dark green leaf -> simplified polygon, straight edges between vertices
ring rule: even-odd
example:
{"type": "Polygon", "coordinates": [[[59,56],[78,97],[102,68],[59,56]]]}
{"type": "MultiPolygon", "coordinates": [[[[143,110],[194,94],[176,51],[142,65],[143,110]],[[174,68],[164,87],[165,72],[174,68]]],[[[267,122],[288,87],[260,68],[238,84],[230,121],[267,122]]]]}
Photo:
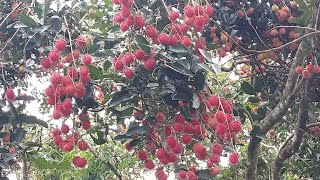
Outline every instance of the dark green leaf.
{"type": "Polygon", "coordinates": [[[220,73],[221,71],[221,67],[217,64],[212,63],[211,62],[212,66],[210,66],[204,63],[198,63],[197,65],[201,67],[205,70],[214,74],[220,73]]]}
{"type": "Polygon", "coordinates": [[[252,95],[256,95],[256,91],[255,90],[252,86],[252,84],[251,86],[248,82],[244,82],[241,84],[241,88],[243,91],[244,92],[247,94],[252,95]]]}
{"type": "Polygon", "coordinates": [[[6,105],[6,101],[2,99],[0,101],[0,107],[2,107],[6,105]]]}
{"type": "Polygon", "coordinates": [[[99,44],[95,43],[91,43],[93,44],[90,44],[88,48],[88,52],[89,54],[93,54],[97,52],[98,51],[100,47],[99,44]]]}
{"type": "Polygon", "coordinates": [[[189,48],[188,50],[185,46],[181,45],[174,45],[169,47],[169,51],[170,51],[180,54],[186,54],[190,53],[189,48]]]}
{"type": "Polygon", "coordinates": [[[206,169],[201,169],[203,170],[198,170],[196,173],[196,174],[198,178],[198,180],[211,180],[213,178],[210,172],[210,170],[206,169]]]}
{"type": "Polygon", "coordinates": [[[304,0],[295,0],[295,2],[299,5],[298,8],[300,10],[305,11],[306,9],[306,5],[304,0]]]}
{"type": "Polygon", "coordinates": [[[17,128],[15,132],[12,133],[11,140],[12,141],[20,142],[24,139],[26,132],[25,130],[21,128],[17,128]]]}
{"type": "Polygon", "coordinates": [[[1,132],[0,134],[0,138],[2,138],[8,133],[6,132],[1,132]]]}
{"type": "Polygon", "coordinates": [[[31,17],[25,14],[20,14],[19,17],[19,21],[23,24],[29,27],[33,27],[38,25],[38,23],[34,21],[31,17]]]}
{"type": "Polygon", "coordinates": [[[126,90],[127,91],[122,91],[114,94],[114,95],[110,101],[108,103],[109,107],[112,107],[117,105],[121,103],[122,102],[132,99],[137,93],[132,91],[126,90]]]}
{"type": "Polygon", "coordinates": [[[118,135],[112,139],[115,141],[122,141],[132,139],[132,137],[131,136],[123,135],[118,135]]]}
{"type": "Polygon", "coordinates": [[[37,124],[42,126],[46,128],[48,128],[48,126],[47,122],[44,121],[39,119],[35,116],[30,116],[23,114],[19,114],[16,118],[16,119],[18,122],[22,122],[28,124],[37,124]]]}
{"type": "Polygon", "coordinates": [[[195,88],[198,90],[203,90],[205,83],[205,77],[203,73],[203,72],[198,71],[195,76],[194,83],[195,88]]]}
{"type": "Polygon", "coordinates": [[[109,69],[112,65],[112,63],[110,61],[106,60],[103,65],[103,67],[104,71],[110,70],[109,69]]]}
{"type": "Polygon", "coordinates": [[[257,97],[250,96],[248,99],[249,102],[256,103],[260,101],[260,99],[261,98],[257,97]]]}
{"type": "Polygon", "coordinates": [[[136,35],[135,38],[136,41],[139,48],[140,48],[144,51],[148,53],[150,53],[150,45],[148,41],[141,35],[136,35]]]}
{"type": "Polygon", "coordinates": [[[34,142],[28,142],[24,144],[25,146],[30,147],[42,147],[41,144],[34,142]]]}
{"type": "Polygon", "coordinates": [[[172,96],[172,100],[176,100],[189,102],[190,101],[192,97],[191,98],[188,94],[181,92],[176,92],[178,93],[174,93],[172,96]]]}
{"type": "Polygon", "coordinates": [[[127,136],[131,136],[140,130],[144,128],[141,126],[132,126],[134,127],[130,127],[127,131],[126,134],[127,136]]]}
{"type": "Polygon", "coordinates": [[[95,67],[91,65],[89,67],[90,75],[91,79],[96,80],[101,79],[102,75],[102,72],[100,68],[95,67]]]}
{"type": "Polygon", "coordinates": [[[10,119],[10,117],[5,115],[0,115],[0,126],[1,126],[8,123],[10,119]]]}
{"type": "Polygon", "coordinates": [[[8,149],[6,148],[0,148],[0,153],[9,153],[8,149]]]}
{"type": "Polygon", "coordinates": [[[199,49],[199,51],[204,58],[210,62],[212,62],[212,58],[213,59],[211,54],[209,52],[202,49],[199,49]]]}
{"type": "Polygon", "coordinates": [[[45,0],[44,8],[43,13],[43,18],[46,19],[46,15],[48,14],[49,10],[52,0],[45,0]]]}
{"type": "Polygon", "coordinates": [[[107,142],[107,140],[103,139],[103,137],[98,135],[100,134],[97,132],[98,136],[98,138],[94,137],[91,133],[90,135],[95,144],[100,145],[101,145],[107,142]]]}
{"type": "Polygon", "coordinates": [[[165,66],[167,66],[173,70],[179,73],[189,76],[193,76],[193,72],[192,74],[191,70],[186,69],[182,64],[178,62],[174,62],[171,66],[167,65],[165,66]]]}
{"type": "Polygon", "coordinates": [[[32,96],[18,96],[18,98],[17,96],[15,100],[19,100],[28,101],[34,100],[36,99],[32,96]]]}

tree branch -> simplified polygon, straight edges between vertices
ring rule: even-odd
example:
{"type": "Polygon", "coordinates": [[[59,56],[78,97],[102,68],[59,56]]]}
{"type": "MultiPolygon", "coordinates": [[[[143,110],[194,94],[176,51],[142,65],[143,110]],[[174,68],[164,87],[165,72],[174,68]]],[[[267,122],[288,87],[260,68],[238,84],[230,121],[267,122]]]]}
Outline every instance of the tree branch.
{"type": "Polygon", "coordinates": [[[282,98],[279,102],[268,114],[258,125],[254,126],[252,133],[254,132],[254,136],[249,142],[248,153],[248,163],[249,163],[246,174],[246,180],[256,180],[256,172],[257,168],[258,156],[259,149],[261,145],[261,139],[255,135],[264,135],[281,119],[288,109],[292,105],[298,94],[307,81],[306,79],[302,79],[299,83],[297,83],[298,79],[298,75],[295,71],[295,69],[301,62],[300,55],[303,51],[304,47],[301,42],[291,65],[291,66],[286,83],[282,98]]]}
{"type": "Polygon", "coordinates": [[[101,159],[93,149],[89,148],[90,152],[91,151],[95,158],[100,160],[108,167],[109,167],[112,172],[116,175],[119,180],[122,180],[122,176],[121,175],[115,168],[108,160],[105,160],[101,159]]]}
{"type": "Polygon", "coordinates": [[[309,101],[308,97],[305,95],[301,98],[299,108],[298,122],[296,126],[295,133],[293,138],[293,142],[289,145],[291,146],[286,146],[278,152],[274,165],[272,172],[273,176],[273,180],[280,180],[281,176],[281,169],[285,160],[289,158],[298,151],[299,148],[304,134],[307,130],[307,126],[306,126],[308,118],[308,107],[309,101]]]}

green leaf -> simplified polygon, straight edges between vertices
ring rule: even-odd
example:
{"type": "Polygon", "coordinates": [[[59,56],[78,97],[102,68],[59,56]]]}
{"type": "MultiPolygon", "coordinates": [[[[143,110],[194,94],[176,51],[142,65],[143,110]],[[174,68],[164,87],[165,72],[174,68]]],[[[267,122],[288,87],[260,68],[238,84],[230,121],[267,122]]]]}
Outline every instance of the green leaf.
{"type": "Polygon", "coordinates": [[[9,116],[4,115],[0,115],[0,126],[1,126],[9,122],[10,118],[9,116]]]}
{"type": "Polygon", "coordinates": [[[23,24],[29,27],[34,27],[38,25],[36,21],[29,16],[25,14],[21,14],[20,16],[19,14],[19,21],[23,24]]]}
{"type": "Polygon", "coordinates": [[[71,168],[71,166],[70,162],[66,160],[59,162],[48,160],[44,159],[46,158],[38,157],[32,157],[28,159],[36,166],[41,169],[50,169],[65,170],[71,168]]]}
{"type": "Polygon", "coordinates": [[[205,70],[214,74],[217,74],[221,72],[221,68],[218,64],[212,63],[210,64],[213,66],[210,66],[204,63],[198,63],[197,65],[201,67],[205,70]]]}
{"type": "Polygon", "coordinates": [[[6,148],[0,148],[0,153],[9,153],[8,149],[6,148]]]}
{"type": "Polygon", "coordinates": [[[169,51],[174,52],[180,54],[186,54],[190,53],[189,48],[188,50],[185,46],[181,45],[174,45],[169,47],[169,51]]]}
{"type": "Polygon", "coordinates": [[[112,139],[115,141],[122,141],[126,140],[133,139],[131,136],[123,135],[118,135],[112,139]]]}
{"type": "Polygon", "coordinates": [[[241,84],[241,88],[243,91],[244,92],[247,94],[252,95],[256,95],[256,91],[255,90],[252,86],[253,85],[251,85],[247,82],[246,81],[241,84]]]}
{"type": "Polygon", "coordinates": [[[188,94],[181,92],[176,92],[178,93],[174,93],[172,96],[172,100],[176,100],[189,102],[190,101],[192,97],[191,98],[188,94]]]}
{"type": "Polygon", "coordinates": [[[182,74],[189,76],[193,76],[193,72],[192,74],[191,70],[186,69],[185,66],[178,62],[174,62],[171,66],[166,64],[166,66],[179,73],[182,74]]]}
{"type": "Polygon", "coordinates": [[[15,100],[19,100],[28,101],[34,100],[36,99],[32,96],[18,96],[18,98],[17,96],[15,100]]]}
{"type": "Polygon", "coordinates": [[[46,19],[46,16],[48,13],[52,0],[45,0],[44,8],[43,13],[43,19],[46,19]]]}
{"type": "Polygon", "coordinates": [[[91,133],[90,135],[95,144],[100,145],[101,145],[107,142],[108,141],[104,139],[103,136],[102,132],[99,131],[97,132],[98,138],[94,137],[91,133]]]}
{"type": "Polygon", "coordinates": [[[17,128],[15,132],[13,133],[11,137],[11,141],[21,142],[24,138],[26,133],[26,130],[25,130],[21,128],[17,128]]]}
{"type": "Polygon", "coordinates": [[[30,147],[42,147],[41,144],[34,142],[28,142],[24,144],[25,146],[30,147]]]}
{"type": "Polygon", "coordinates": [[[104,16],[105,12],[102,10],[97,10],[95,14],[96,16],[96,17],[100,18],[104,16]]]}
{"type": "Polygon", "coordinates": [[[209,61],[210,62],[212,62],[212,58],[213,59],[211,54],[209,52],[202,49],[199,49],[199,51],[203,57],[209,61]]]}
{"type": "Polygon", "coordinates": [[[305,11],[306,9],[306,5],[304,0],[295,0],[295,2],[299,5],[298,9],[302,11],[305,11]]]}
{"type": "Polygon", "coordinates": [[[201,169],[203,170],[198,170],[196,173],[196,174],[198,178],[198,180],[207,180],[212,179],[212,176],[209,169],[201,169]]]}
{"type": "Polygon", "coordinates": [[[112,65],[112,63],[110,61],[106,60],[103,65],[104,72],[105,71],[107,71],[112,65]]]}
{"type": "Polygon", "coordinates": [[[16,119],[18,122],[22,122],[28,124],[37,124],[42,126],[46,128],[48,128],[48,126],[47,122],[46,122],[42,120],[36,118],[38,117],[34,116],[30,116],[23,114],[19,114],[16,118],[16,119]]]}
{"type": "Polygon", "coordinates": [[[91,65],[89,67],[90,75],[91,79],[96,80],[101,79],[102,75],[102,73],[101,69],[91,65]]]}
{"type": "Polygon", "coordinates": [[[108,103],[109,107],[112,107],[117,105],[121,103],[122,102],[127,101],[133,98],[137,93],[132,91],[126,90],[124,91],[118,92],[114,94],[114,96],[110,99],[108,103]]]}
{"type": "Polygon", "coordinates": [[[260,101],[260,98],[259,97],[251,96],[248,98],[248,101],[252,103],[256,103],[260,101]]]}
{"type": "Polygon", "coordinates": [[[143,50],[144,52],[149,53],[150,53],[150,45],[148,41],[141,35],[137,35],[136,34],[135,39],[137,43],[137,46],[143,50]]]}
{"type": "Polygon", "coordinates": [[[304,15],[302,15],[298,17],[292,18],[288,21],[291,23],[294,23],[302,25],[307,25],[311,18],[312,18],[313,12],[314,11],[309,10],[305,10],[303,14],[304,15]]]}
{"type": "Polygon", "coordinates": [[[93,44],[90,44],[88,48],[88,52],[89,54],[93,54],[97,52],[98,51],[100,47],[99,44],[95,43],[91,43],[93,44]]]}
{"type": "Polygon", "coordinates": [[[0,138],[2,138],[8,133],[6,132],[1,132],[0,134],[0,138]]]}
{"type": "Polygon", "coordinates": [[[202,90],[204,89],[205,81],[205,74],[204,76],[203,72],[198,71],[194,77],[195,77],[194,81],[194,85],[197,90],[202,90]]]}

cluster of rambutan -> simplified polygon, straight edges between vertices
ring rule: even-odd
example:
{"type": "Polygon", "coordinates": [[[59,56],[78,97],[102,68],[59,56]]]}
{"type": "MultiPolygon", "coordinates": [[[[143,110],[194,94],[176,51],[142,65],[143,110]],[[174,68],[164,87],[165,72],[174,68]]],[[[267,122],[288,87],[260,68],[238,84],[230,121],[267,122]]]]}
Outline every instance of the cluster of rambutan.
{"type": "Polygon", "coordinates": [[[136,14],[138,15],[133,15],[131,11],[133,3],[133,1],[131,0],[112,0],[112,3],[116,5],[120,5],[120,11],[114,15],[113,21],[116,23],[120,24],[120,28],[122,31],[126,31],[131,28],[129,27],[133,27],[136,29],[140,29],[145,25],[145,21],[143,17],[143,16],[136,14]]]}
{"type": "Polygon", "coordinates": [[[304,68],[301,66],[296,67],[295,71],[299,74],[300,74],[304,77],[302,78],[308,78],[310,77],[312,73],[320,73],[320,66],[316,65],[308,64],[308,66],[307,64],[305,68],[304,68]]]}
{"type": "MultiPolygon", "coordinates": [[[[63,151],[68,152],[72,151],[75,147],[76,145],[80,151],[86,151],[89,147],[86,141],[82,140],[79,140],[79,133],[75,130],[71,130],[69,126],[65,124],[62,124],[60,128],[57,127],[53,129],[51,133],[53,137],[53,144],[63,151]]],[[[79,115],[79,117],[82,122],[82,128],[86,130],[90,130],[90,122],[88,118],[89,118],[87,113],[79,115]]],[[[87,163],[86,159],[78,156],[75,156],[73,160],[73,164],[77,167],[81,167],[80,168],[84,167],[87,163]]]]}
{"type": "Polygon", "coordinates": [[[128,52],[124,53],[125,54],[120,57],[115,57],[113,63],[113,67],[116,72],[122,72],[126,78],[131,79],[135,76],[134,67],[134,62],[138,61],[142,62],[144,67],[147,71],[151,71],[155,68],[156,64],[156,60],[153,59],[152,56],[151,56],[140,49],[137,50],[133,52],[135,53],[128,52]]]}
{"type": "MultiPolygon", "coordinates": [[[[219,138],[228,142],[235,137],[236,134],[240,132],[241,128],[241,122],[233,119],[232,112],[232,102],[228,100],[215,96],[211,96],[207,102],[207,105],[210,110],[214,107],[217,110],[215,114],[204,113],[201,120],[195,118],[190,121],[186,119],[186,118],[181,112],[174,115],[171,120],[162,112],[158,112],[156,115],[156,122],[152,124],[146,121],[142,121],[143,125],[153,126],[146,137],[146,149],[148,149],[149,153],[155,156],[159,163],[158,162],[159,167],[165,166],[174,163],[180,162],[179,154],[187,152],[188,148],[193,141],[198,141],[194,144],[192,149],[197,159],[202,161],[206,161],[208,167],[213,175],[218,174],[220,170],[218,166],[223,150],[222,144],[216,142],[211,145],[211,154],[206,145],[202,144],[201,141],[208,136],[209,130],[206,128],[214,128],[215,131],[219,138]],[[157,142],[163,142],[161,147],[156,146],[157,142]],[[214,126],[209,121],[215,121],[214,126]]],[[[148,158],[148,153],[144,150],[139,150],[137,154],[140,160],[144,162],[146,168],[151,169],[155,168],[154,162],[148,158]]],[[[196,179],[196,169],[193,172],[181,170],[177,176],[181,179],[196,179]]],[[[237,164],[239,160],[239,156],[236,152],[232,152],[229,156],[229,160],[230,164],[237,164]]],[[[157,179],[166,179],[167,176],[161,167],[160,170],[158,168],[156,176],[162,177],[157,179]]],[[[125,147],[129,150],[133,148],[128,142],[125,147]]],[[[133,116],[138,118],[138,113],[133,116]]]]}
{"type": "Polygon", "coordinates": [[[232,102],[218,97],[214,95],[207,100],[206,104],[209,109],[215,108],[216,112],[212,114],[207,113],[202,116],[202,119],[206,122],[208,126],[215,129],[215,131],[220,138],[224,140],[229,141],[233,138],[234,138],[236,134],[240,132],[242,128],[242,124],[239,120],[235,120],[232,114],[232,110],[233,106],[232,102]]]}
{"type": "MultiPolygon", "coordinates": [[[[65,39],[58,39],[54,44],[54,49],[48,53],[48,56],[43,58],[40,63],[43,69],[49,72],[54,71],[51,75],[50,80],[50,85],[45,90],[45,94],[47,97],[47,104],[54,106],[53,115],[53,119],[59,120],[63,116],[67,118],[73,113],[74,106],[74,102],[73,98],[82,98],[87,94],[85,86],[91,80],[88,66],[92,63],[92,58],[90,54],[81,54],[91,41],[90,39],[82,36],[78,36],[74,43],[77,49],[71,49],[71,52],[67,53],[67,43],[65,39]],[[65,69],[65,74],[60,73],[60,69],[65,69]]],[[[70,129],[68,125],[62,124],[60,129],[56,128],[52,130],[53,139],[53,143],[62,150],[66,152],[72,151],[77,146],[79,150],[84,151],[88,149],[88,144],[83,140],[79,140],[79,132],[75,129],[70,129]]],[[[79,115],[82,127],[85,130],[89,130],[91,127],[87,112],[79,115]]],[[[74,167],[85,167],[87,163],[86,159],[81,157],[75,156],[73,160],[74,167]]]]}
{"type": "Polygon", "coordinates": [[[210,29],[210,33],[211,31],[210,37],[212,37],[214,45],[215,44],[221,44],[221,47],[217,49],[217,52],[220,57],[225,57],[227,52],[230,52],[233,47],[233,41],[237,42],[238,43],[240,42],[238,37],[229,35],[227,32],[221,31],[218,32],[216,26],[212,26],[210,29]],[[231,37],[232,39],[232,40],[228,38],[231,37]],[[220,32],[220,37],[218,36],[219,34],[220,32]]]}
{"type": "MultiPolygon", "coordinates": [[[[72,112],[73,107],[73,103],[72,98],[83,98],[86,94],[86,90],[84,84],[88,83],[91,80],[88,66],[92,63],[92,58],[90,54],[83,54],[81,58],[81,62],[78,62],[81,54],[79,50],[74,49],[64,57],[60,55],[67,49],[67,43],[64,39],[60,39],[55,42],[54,46],[54,50],[50,51],[47,58],[43,58],[40,63],[45,71],[51,68],[58,67],[57,71],[52,73],[50,80],[51,83],[47,89],[46,87],[45,94],[47,97],[47,104],[54,106],[53,117],[55,119],[60,119],[62,116],[69,117],[72,112]],[[58,70],[65,67],[66,73],[65,75],[61,75],[58,70]]],[[[75,41],[76,46],[81,49],[86,47],[88,42],[80,35],[75,41]]]]}
{"type": "Polygon", "coordinates": [[[142,161],[144,162],[144,166],[148,169],[153,169],[155,167],[154,162],[150,159],[148,159],[148,155],[146,151],[142,150],[140,150],[136,153],[138,154],[138,158],[142,161]]]}

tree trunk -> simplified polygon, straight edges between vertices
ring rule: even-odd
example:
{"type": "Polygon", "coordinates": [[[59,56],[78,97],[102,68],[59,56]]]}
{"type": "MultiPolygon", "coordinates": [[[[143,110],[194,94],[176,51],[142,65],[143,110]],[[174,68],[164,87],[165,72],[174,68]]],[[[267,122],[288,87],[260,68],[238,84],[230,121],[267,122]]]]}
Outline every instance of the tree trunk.
{"type": "Polygon", "coordinates": [[[261,143],[261,139],[257,138],[258,137],[253,137],[250,141],[248,149],[248,154],[247,152],[248,159],[248,163],[249,165],[246,172],[246,180],[256,180],[257,165],[259,152],[260,147],[261,143]]]}

